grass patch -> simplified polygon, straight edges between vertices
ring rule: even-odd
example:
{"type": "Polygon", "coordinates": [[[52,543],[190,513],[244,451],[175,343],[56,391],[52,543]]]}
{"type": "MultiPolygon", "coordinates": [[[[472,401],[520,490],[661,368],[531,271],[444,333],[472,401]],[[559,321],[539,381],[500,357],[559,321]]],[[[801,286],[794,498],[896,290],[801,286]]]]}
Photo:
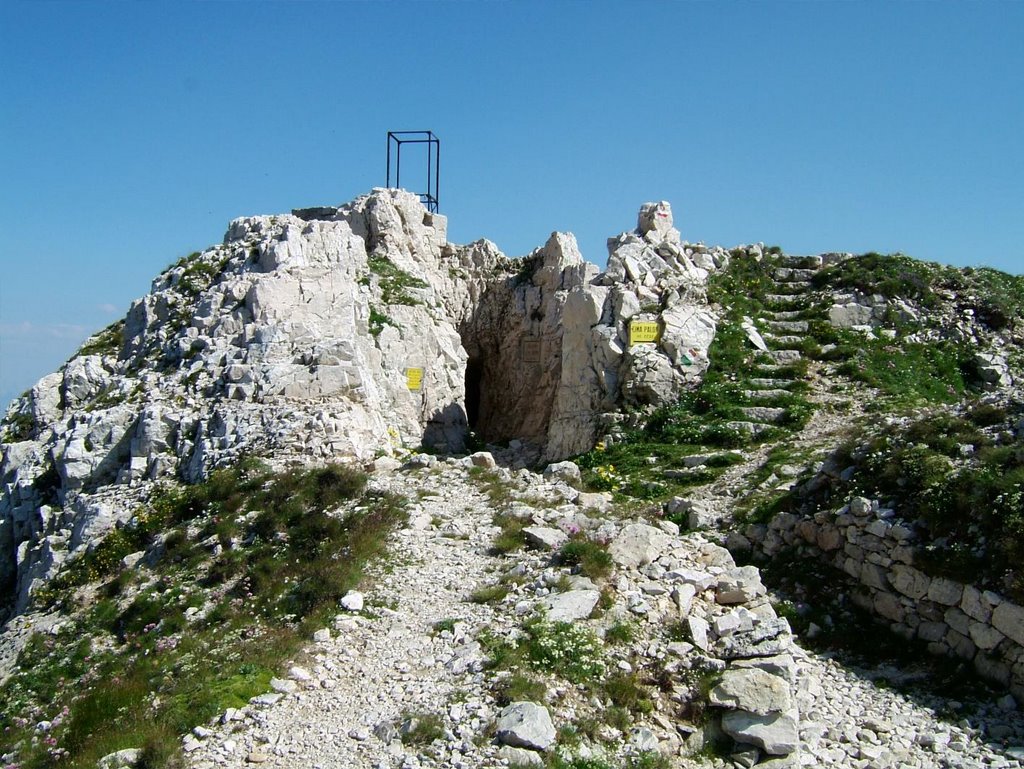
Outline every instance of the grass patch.
{"type": "Polygon", "coordinates": [[[637,636],[637,627],[635,622],[626,620],[616,622],[607,629],[605,633],[605,640],[612,644],[627,644],[632,642],[637,636]]]}
{"type": "Polygon", "coordinates": [[[90,355],[116,355],[120,350],[124,341],[124,319],[115,322],[89,338],[78,351],[74,357],[90,355]]]}
{"type": "Polygon", "coordinates": [[[371,255],[368,259],[370,274],[360,279],[360,285],[369,285],[375,281],[380,289],[382,300],[385,305],[419,305],[423,302],[408,293],[408,289],[423,289],[429,287],[427,283],[421,279],[415,277],[400,268],[383,255],[371,255]]]}
{"type": "Polygon", "coordinates": [[[205,483],[190,487],[166,486],[138,511],[129,525],[116,529],[89,554],[69,565],[36,600],[71,610],[76,586],[106,579],[105,597],[88,610],[69,616],[58,636],[35,636],[21,653],[17,672],[0,687],[0,727],[12,745],[20,744],[16,762],[26,769],[52,766],[91,767],[106,753],[126,747],[142,748],[159,766],[175,762],[182,734],[228,707],[239,707],[266,688],[278,665],[336,612],[339,598],[358,583],[366,563],[382,554],[388,532],[405,521],[404,502],[397,497],[366,492],[363,473],[341,466],[273,473],[252,460],[213,473],[205,483]],[[141,590],[127,594],[132,575],[120,564],[124,554],[147,548],[156,559],[141,590]],[[32,729],[40,719],[54,722],[45,736],[32,729]]]}
{"type": "Polygon", "coordinates": [[[536,678],[520,672],[516,672],[496,682],[494,692],[497,703],[501,708],[515,702],[524,701],[542,703],[547,690],[546,684],[536,678]]]}
{"type": "Polygon", "coordinates": [[[29,440],[32,436],[36,428],[35,420],[31,414],[26,411],[18,411],[13,413],[8,413],[4,421],[4,430],[0,442],[7,443],[14,443],[29,440]]]}
{"type": "Polygon", "coordinates": [[[400,730],[400,737],[403,744],[413,746],[425,746],[444,737],[444,721],[439,715],[432,713],[423,713],[421,714],[407,715],[403,720],[402,728],[400,730]]]}
{"type": "Polygon", "coordinates": [[[604,579],[611,573],[613,562],[606,545],[586,539],[573,539],[562,546],[558,553],[558,560],[563,564],[576,567],[579,573],[593,580],[604,579]]]}
{"type": "Polygon", "coordinates": [[[471,593],[470,600],[474,603],[482,604],[497,603],[504,599],[509,594],[509,587],[504,584],[496,584],[476,589],[471,593]]]}
{"type": "Polygon", "coordinates": [[[391,326],[395,328],[399,328],[398,324],[389,316],[380,312],[375,308],[371,306],[368,321],[368,329],[371,335],[376,339],[386,326],[391,326]]]}

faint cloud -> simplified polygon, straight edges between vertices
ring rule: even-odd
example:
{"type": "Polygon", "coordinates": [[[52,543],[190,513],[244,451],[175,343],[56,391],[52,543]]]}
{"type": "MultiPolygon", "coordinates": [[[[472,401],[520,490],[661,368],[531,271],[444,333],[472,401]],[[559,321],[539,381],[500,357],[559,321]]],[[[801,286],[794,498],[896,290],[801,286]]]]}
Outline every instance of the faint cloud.
{"type": "Polygon", "coordinates": [[[111,314],[115,313],[119,310],[115,305],[108,303],[102,303],[97,306],[99,310],[105,313],[111,314]]]}
{"type": "Polygon", "coordinates": [[[15,339],[65,339],[78,340],[83,338],[89,332],[86,326],[78,324],[55,323],[47,324],[38,324],[27,321],[16,323],[0,323],[0,336],[15,339]]]}

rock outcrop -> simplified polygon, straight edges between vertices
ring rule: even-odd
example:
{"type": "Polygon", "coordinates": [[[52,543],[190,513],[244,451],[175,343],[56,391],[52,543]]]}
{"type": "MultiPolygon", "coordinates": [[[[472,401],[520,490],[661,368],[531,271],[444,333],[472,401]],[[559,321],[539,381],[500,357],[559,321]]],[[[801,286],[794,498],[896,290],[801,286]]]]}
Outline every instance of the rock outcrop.
{"type": "Polygon", "coordinates": [[[245,217],[232,221],[222,244],[181,260],[157,277],[148,295],[134,303],[123,321],[96,335],[59,371],[44,378],[12,405],[5,420],[0,499],[0,602],[22,608],[31,590],[65,558],[129,517],[146,483],[164,478],[202,479],[212,468],[251,453],[306,460],[347,459],[363,462],[420,446],[460,452],[470,430],[491,443],[517,442],[531,461],[559,459],[588,450],[624,408],[669,403],[704,372],[716,322],[704,299],[707,273],[727,263],[727,252],[680,242],[667,202],[643,206],[637,230],[610,241],[611,254],[606,272],[584,261],[571,234],[554,233],[544,247],[521,259],[508,259],[486,240],[460,247],[447,242],[445,217],[427,212],[414,194],[379,189],[344,206],[297,210],[288,215],[245,217]]]}

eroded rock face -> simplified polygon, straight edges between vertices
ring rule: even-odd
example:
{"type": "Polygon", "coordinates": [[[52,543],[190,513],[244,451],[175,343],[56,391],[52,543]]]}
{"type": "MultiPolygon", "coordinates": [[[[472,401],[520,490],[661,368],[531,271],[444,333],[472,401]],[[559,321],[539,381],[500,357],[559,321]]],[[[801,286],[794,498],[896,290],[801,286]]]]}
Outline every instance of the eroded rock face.
{"type": "Polygon", "coordinates": [[[223,243],[182,260],[156,278],[148,295],[134,303],[123,322],[95,336],[83,351],[11,406],[0,474],[0,604],[24,606],[30,591],[64,559],[132,516],[141,484],[171,476],[193,481],[246,453],[308,461],[367,461],[422,446],[461,451],[470,428],[490,442],[518,440],[537,462],[558,460],[590,449],[622,408],[668,403],[704,372],[716,322],[703,297],[707,274],[727,262],[726,251],[681,243],[668,203],[644,204],[635,231],[611,240],[608,271],[585,262],[571,233],[553,233],[545,245],[523,259],[508,259],[488,240],[461,247],[447,243],[446,217],[428,213],[413,193],[379,189],[344,206],[299,210],[287,215],[244,217],[231,222],[223,243]],[[647,323],[648,336],[630,339],[633,321],[647,323]]]}

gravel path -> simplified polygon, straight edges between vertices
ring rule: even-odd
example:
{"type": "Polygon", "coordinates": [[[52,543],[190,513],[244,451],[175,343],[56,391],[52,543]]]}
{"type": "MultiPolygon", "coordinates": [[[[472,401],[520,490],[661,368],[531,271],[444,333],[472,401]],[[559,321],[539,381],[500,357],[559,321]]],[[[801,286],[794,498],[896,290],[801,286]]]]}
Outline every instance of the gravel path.
{"type": "Polygon", "coordinates": [[[388,487],[419,501],[412,507],[411,525],[396,535],[389,558],[370,579],[364,614],[338,620],[329,640],[315,643],[294,679],[309,674],[309,681],[281,681],[277,688],[287,690],[276,704],[250,706],[206,738],[186,743],[199,746],[189,754],[193,766],[241,766],[253,763],[292,767],[355,768],[419,764],[415,745],[407,756],[399,741],[386,746],[372,731],[379,724],[400,725],[408,714],[443,714],[456,729],[445,735],[473,756],[471,760],[448,756],[441,766],[484,766],[490,746],[478,751],[469,738],[485,728],[493,714],[482,685],[479,647],[472,639],[478,626],[498,623],[493,608],[469,602],[470,592],[486,582],[497,561],[485,553],[495,533],[487,500],[464,479],[463,471],[446,470],[436,475],[394,476],[388,487]],[[436,632],[435,624],[453,619],[462,621],[452,631],[436,632]],[[459,745],[460,730],[466,736],[465,745],[459,745]]]}
{"type": "MultiPolygon", "coordinates": [[[[443,464],[434,470],[392,474],[376,481],[415,500],[409,526],[394,537],[391,556],[369,577],[364,611],[338,617],[328,639],[321,637],[285,678],[274,682],[276,691],[186,738],[186,754],[193,769],[263,765],[299,769],[410,769],[421,767],[485,769],[508,766],[486,735],[497,710],[482,671],[483,656],[474,636],[484,626],[501,635],[518,625],[514,600],[486,606],[468,600],[474,589],[491,583],[514,562],[527,563],[530,571],[544,567],[540,555],[524,554],[512,561],[486,553],[495,533],[491,504],[461,469],[443,464]],[[411,716],[434,714],[443,738],[431,744],[403,744],[395,731],[411,716]]],[[[838,767],[844,769],[1007,769],[1024,765],[1024,731],[1020,712],[1005,703],[992,703],[968,720],[956,716],[958,705],[937,697],[910,698],[872,680],[900,672],[847,668],[828,656],[797,650],[796,694],[801,717],[799,753],[772,766],[838,767]]],[[[670,767],[734,766],[721,758],[697,759],[671,755],[670,767]]]]}

